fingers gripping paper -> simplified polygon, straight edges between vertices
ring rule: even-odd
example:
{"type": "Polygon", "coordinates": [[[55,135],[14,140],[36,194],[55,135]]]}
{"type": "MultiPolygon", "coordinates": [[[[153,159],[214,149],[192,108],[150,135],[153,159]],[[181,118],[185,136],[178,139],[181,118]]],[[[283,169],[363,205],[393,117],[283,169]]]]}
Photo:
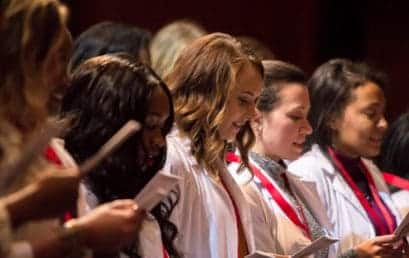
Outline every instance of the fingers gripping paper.
{"type": "Polygon", "coordinates": [[[300,250],[294,254],[292,255],[280,255],[258,251],[252,254],[245,257],[246,258],[281,258],[285,257],[292,258],[299,258],[306,257],[315,253],[322,249],[329,247],[332,244],[338,241],[338,239],[336,239],[326,236],[322,236],[314,241],[309,245],[300,250]]]}

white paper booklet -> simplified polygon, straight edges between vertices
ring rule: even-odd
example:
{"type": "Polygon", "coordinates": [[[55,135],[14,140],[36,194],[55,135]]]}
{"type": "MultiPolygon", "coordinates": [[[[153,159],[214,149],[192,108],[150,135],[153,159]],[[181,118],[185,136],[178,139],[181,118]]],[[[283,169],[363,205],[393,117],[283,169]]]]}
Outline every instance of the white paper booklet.
{"type": "Polygon", "coordinates": [[[338,241],[338,239],[329,237],[330,236],[321,236],[321,237],[315,240],[309,245],[299,251],[290,257],[295,258],[299,258],[308,256],[313,254],[317,252],[322,249],[329,247],[332,244],[338,241]]]}
{"type": "Polygon", "coordinates": [[[306,257],[315,253],[320,250],[330,246],[332,244],[338,241],[338,239],[333,238],[326,236],[322,236],[314,241],[309,245],[300,250],[294,254],[292,255],[279,255],[271,253],[267,253],[259,251],[257,251],[252,254],[246,256],[245,258],[281,258],[285,257],[292,258],[299,258],[306,257]]]}
{"type": "Polygon", "coordinates": [[[394,233],[396,241],[397,240],[399,240],[409,235],[409,212],[403,219],[399,225],[397,227],[394,233]]]}
{"type": "MultiPolygon", "coordinates": [[[[249,255],[245,256],[245,258],[276,258],[277,256],[275,254],[263,252],[261,251],[257,251],[249,255]]],[[[281,257],[287,257],[285,256],[278,256],[281,257]]],[[[291,256],[286,256],[289,257],[291,256]]]]}
{"type": "Polygon", "coordinates": [[[175,175],[165,174],[159,171],[157,173],[147,184],[139,193],[135,198],[136,203],[137,203],[139,208],[147,211],[151,211],[163,198],[167,196],[171,189],[175,187],[182,178],[175,175]]]}

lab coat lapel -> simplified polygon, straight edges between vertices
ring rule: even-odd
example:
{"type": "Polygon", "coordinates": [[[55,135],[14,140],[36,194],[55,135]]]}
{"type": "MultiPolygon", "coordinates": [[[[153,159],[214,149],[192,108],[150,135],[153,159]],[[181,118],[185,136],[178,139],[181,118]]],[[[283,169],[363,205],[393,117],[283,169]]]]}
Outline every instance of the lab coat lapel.
{"type": "Polygon", "coordinates": [[[250,217],[250,209],[246,199],[240,188],[234,180],[234,179],[221,160],[218,164],[220,168],[220,175],[223,181],[228,188],[237,207],[240,217],[242,225],[246,239],[248,249],[250,253],[255,251],[253,228],[250,217]]]}

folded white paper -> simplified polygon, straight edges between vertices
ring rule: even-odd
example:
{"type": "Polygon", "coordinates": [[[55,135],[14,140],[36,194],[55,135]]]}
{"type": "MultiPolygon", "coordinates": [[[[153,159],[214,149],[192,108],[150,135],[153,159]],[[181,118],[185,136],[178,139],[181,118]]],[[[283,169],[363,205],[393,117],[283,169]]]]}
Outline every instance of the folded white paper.
{"type": "Polygon", "coordinates": [[[169,174],[165,174],[159,171],[147,184],[138,194],[135,198],[136,203],[137,203],[139,208],[143,210],[150,211],[163,199],[167,196],[170,191],[175,187],[182,178],[179,176],[169,174]]]}
{"type": "Polygon", "coordinates": [[[329,247],[332,244],[338,241],[338,239],[329,237],[330,236],[321,236],[321,237],[315,240],[309,245],[305,247],[296,253],[291,256],[293,258],[299,258],[308,256],[313,254],[317,252],[322,249],[329,247]]]}
{"type": "Polygon", "coordinates": [[[397,227],[394,233],[396,241],[397,240],[399,240],[409,235],[409,212],[403,219],[397,227]]]}
{"type": "Polygon", "coordinates": [[[313,254],[324,248],[328,247],[332,244],[338,241],[338,239],[333,238],[326,236],[322,236],[314,241],[309,245],[300,250],[296,253],[292,255],[279,255],[271,253],[261,252],[263,251],[257,251],[251,254],[246,256],[245,258],[284,258],[282,257],[300,258],[305,257],[313,254]]]}
{"type": "MultiPolygon", "coordinates": [[[[260,251],[257,251],[249,255],[245,256],[245,258],[275,258],[276,256],[274,254],[270,253],[268,253],[260,251]]],[[[289,255],[288,257],[290,257],[289,255]]]]}

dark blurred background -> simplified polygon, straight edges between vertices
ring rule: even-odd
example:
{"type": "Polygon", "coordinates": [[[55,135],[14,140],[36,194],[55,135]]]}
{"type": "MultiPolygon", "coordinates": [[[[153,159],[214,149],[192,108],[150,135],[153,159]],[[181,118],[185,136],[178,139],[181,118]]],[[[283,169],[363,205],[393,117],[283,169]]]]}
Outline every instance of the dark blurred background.
{"type": "Polygon", "coordinates": [[[210,32],[221,31],[237,36],[244,35],[255,37],[268,45],[279,59],[298,65],[310,75],[317,66],[331,58],[342,57],[360,61],[366,61],[387,73],[390,86],[386,93],[388,101],[387,119],[393,120],[399,113],[406,111],[409,106],[408,96],[409,90],[406,85],[409,80],[409,23],[409,1],[391,0],[356,1],[346,0],[289,0],[285,1],[269,0],[248,0],[244,1],[222,0],[193,1],[181,0],[150,0],[145,1],[131,0],[66,0],[65,2],[71,8],[70,27],[74,37],[91,25],[104,20],[120,21],[138,26],[154,32],[167,23],[176,19],[187,18],[194,20],[201,24],[210,32]]]}

